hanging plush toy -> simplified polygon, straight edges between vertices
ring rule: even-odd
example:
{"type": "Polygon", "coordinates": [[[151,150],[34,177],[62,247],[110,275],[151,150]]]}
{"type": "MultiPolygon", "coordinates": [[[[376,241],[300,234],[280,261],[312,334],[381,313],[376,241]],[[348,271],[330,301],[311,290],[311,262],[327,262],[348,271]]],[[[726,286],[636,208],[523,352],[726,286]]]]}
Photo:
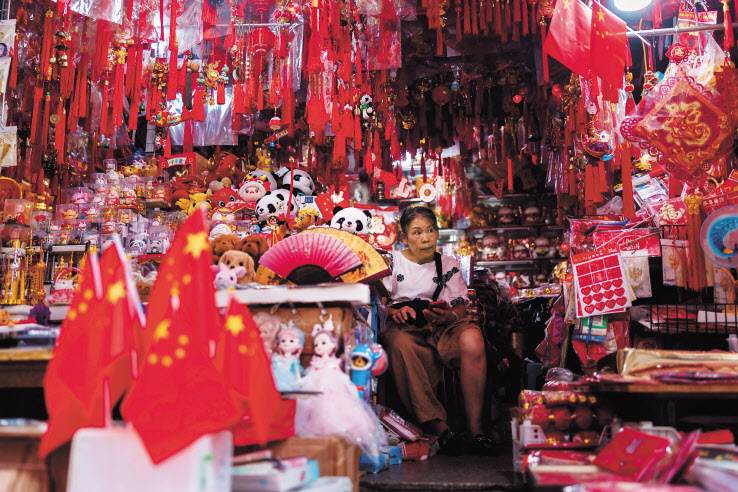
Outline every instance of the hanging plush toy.
{"type": "Polygon", "coordinates": [[[268,191],[256,204],[255,211],[258,215],[261,222],[265,222],[270,214],[275,214],[280,216],[284,216],[285,219],[296,216],[298,207],[295,198],[290,196],[289,191],[281,189],[273,191],[268,191]]]}
{"type": "Polygon", "coordinates": [[[359,108],[361,112],[362,119],[367,120],[371,119],[374,113],[373,106],[373,101],[372,97],[368,94],[364,94],[360,97],[359,104],[359,108]]]}

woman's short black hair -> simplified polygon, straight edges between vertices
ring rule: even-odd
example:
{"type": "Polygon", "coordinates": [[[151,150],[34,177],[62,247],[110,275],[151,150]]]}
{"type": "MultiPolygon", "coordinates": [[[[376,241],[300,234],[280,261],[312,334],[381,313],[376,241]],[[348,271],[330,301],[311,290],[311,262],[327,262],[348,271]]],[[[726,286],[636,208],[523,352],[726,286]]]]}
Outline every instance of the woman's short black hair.
{"type": "Polygon", "coordinates": [[[435,213],[427,207],[423,206],[417,206],[413,207],[409,207],[404,210],[400,218],[399,222],[402,233],[407,236],[410,223],[417,217],[423,217],[428,219],[435,230],[439,229],[435,213]]]}

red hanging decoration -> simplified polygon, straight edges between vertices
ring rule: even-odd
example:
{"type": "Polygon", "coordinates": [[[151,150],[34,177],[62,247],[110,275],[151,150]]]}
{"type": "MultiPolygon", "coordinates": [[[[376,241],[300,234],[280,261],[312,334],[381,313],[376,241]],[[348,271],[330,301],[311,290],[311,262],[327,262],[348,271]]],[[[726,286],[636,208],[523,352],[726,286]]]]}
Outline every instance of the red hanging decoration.
{"type": "Polygon", "coordinates": [[[732,24],[732,20],[730,12],[729,1],[727,0],[721,0],[723,4],[724,18],[724,51],[728,52],[735,44],[732,24]]]}
{"type": "Polygon", "coordinates": [[[507,184],[508,190],[511,194],[512,193],[514,188],[513,177],[514,179],[513,170],[513,162],[512,158],[508,157],[507,160],[507,184]]]}
{"type": "Polygon", "coordinates": [[[65,156],[65,141],[66,125],[67,115],[63,99],[60,99],[59,106],[57,112],[58,117],[59,115],[59,120],[55,127],[55,149],[57,150],[58,156],[65,156]]]}
{"type": "Polygon", "coordinates": [[[55,36],[55,32],[52,28],[54,15],[53,10],[47,9],[45,13],[43,32],[43,37],[41,55],[40,54],[41,65],[39,75],[40,75],[39,80],[51,80],[51,70],[50,63],[51,47],[55,36]]]}
{"type": "MultiPolygon", "coordinates": [[[[128,131],[134,131],[138,126],[139,103],[141,92],[141,76],[143,52],[143,44],[140,39],[135,54],[136,58],[133,76],[134,80],[129,111],[128,131]]],[[[127,75],[130,79],[131,74],[127,75]]]]}
{"type": "Polygon", "coordinates": [[[176,100],[178,76],[177,68],[178,50],[176,30],[177,24],[177,13],[176,9],[178,1],[170,0],[171,9],[170,12],[170,22],[169,47],[170,53],[168,79],[167,90],[167,100],[176,100]]]}
{"type": "Polygon", "coordinates": [[[8,82],[8,87],[11,89],[16,89],[17,85],[17,76],[18,54],[18,47],[19,37],[16,32],[15,38],[11,64],[11,69],[8,82]]]}
{"type": "Polygon", "coordinates": [[[625,218],[633,220],[636,218],[634,200],[632,180],[632,163],[629,143],[623,143],[619,148],[621,167],[623,189],[622,193],[623,203],[623,211],[625,218]]]}
{"type": "Polygon", "coordinates": [[[191,119],[184,122],[183,148],[183,153],[189,153],[193,151],[193,127],[194,123],[191,119]]]}
{"type": "Polygon", "coordinates": [[[101,94],[102,98],[102,102],[100,120],[100,132],[104,135],[108,135],[108,112],[109,104],[108,100],[109,96],[109,81],[106,75],[104,79],[103,89],[101,94]]]}
{"type": "Polygon", "coordinates": [[[124,84],[124,64],[119,62],[115,62],[114,73],[113,105],[112,110],[112,125],[116,128],[122,128],[123,122],[123,114],[124,84]]]}
{"type": "Polygon", "coordinates": [[[51,104],[50,97],[51,97],[50,92],[46,92],[45,97],[44,106],[44,110],[42,122],[42,132],[40,136],[40,149],[45,150],[47,146],[48,138],[48,127],[50,119],[50,108],[51,104]]]}
{"type": "Polygon", "coordinates": [[[688,195],[685,199],[685,203],[687,207],[687,238],[689,242],[688,252],[689,260],[684,263],[687,270],[687,288],[696,291],[700,291],[708,287],[707,282],[705,260],[704,253],[701,246],[700,239],[700,231],[702,224],[701,206],[703,198],[697,195],[688,195]]]}

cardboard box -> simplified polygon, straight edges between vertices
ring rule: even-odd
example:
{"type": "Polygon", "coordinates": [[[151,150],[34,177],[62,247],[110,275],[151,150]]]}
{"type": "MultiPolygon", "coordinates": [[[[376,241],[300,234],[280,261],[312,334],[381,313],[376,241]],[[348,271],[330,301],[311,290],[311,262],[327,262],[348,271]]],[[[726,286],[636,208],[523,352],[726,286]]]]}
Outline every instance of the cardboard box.
{"type": "MultiPolygon", "coordinates": [[[[322,324],[321,317],[324,320],[328,318],[332,319],[336,335],[342,340],[345,333],[352,333],[356,322],[353,312],[350,307],[326,307],[325,311],[328,315],[323,315],[320,308],[314,307],[296,307],[297,314],[293,314],[291,307],[280,307],[275,313],[271,313],[272,306],[250,306],[252,313],[267,312],[278,316],[286,324],[291,320],[302,331],[305,336],[305,341],[301,357],[301,363],[304,367],[308,367],[313,354],[312,332],[314,325],[318,323],[322,324]]],[[[348,343],[352,343],[351,339],[348,343]]]]}
{"type": "Polygon", "coordinates": [[[2,436],[0,440],[0,461],[3,465],[0,469],[0,490],[7,492],[47,492],[51,490],[48,471],[46,464],[38,458],[38,451],[39,439],[34,437],[16,437],[2,436]]]}
{"type": "Polygon", "coordinates": [[[359,447],[346,437],[340,436],[325,436],[321,437],[294,437],[268,445],[275,457],[282,458],[306,457],[309,459],[318,461],[321,476],[345,476],[350,478],[355,492],[359,492],[359,466],[361,451],[359,447]]]}

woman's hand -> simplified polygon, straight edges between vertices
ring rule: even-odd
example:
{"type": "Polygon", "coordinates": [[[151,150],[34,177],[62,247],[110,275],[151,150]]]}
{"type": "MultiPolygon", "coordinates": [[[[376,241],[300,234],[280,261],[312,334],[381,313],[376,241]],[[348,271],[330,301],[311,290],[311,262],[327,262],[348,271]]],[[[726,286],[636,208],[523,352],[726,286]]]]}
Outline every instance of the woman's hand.
{"type": "Polygon", "coordinates": [[[422,311],[424,315],[429,322],[435,325],[448,325],[452,323],[458,319],[457,315],[455,315],[451,308],[446,309],[442,308],[433,308],[422,311]]]}
{"type": "Polygon", "coordinates": [[[415,311],[412,307],[408,306],[404,306],[398,309],[393,308],[389,308],[389,313],[392,319],[398,324],[406,324],[409,319],[416,319],[416,315],[415,311]]]}

